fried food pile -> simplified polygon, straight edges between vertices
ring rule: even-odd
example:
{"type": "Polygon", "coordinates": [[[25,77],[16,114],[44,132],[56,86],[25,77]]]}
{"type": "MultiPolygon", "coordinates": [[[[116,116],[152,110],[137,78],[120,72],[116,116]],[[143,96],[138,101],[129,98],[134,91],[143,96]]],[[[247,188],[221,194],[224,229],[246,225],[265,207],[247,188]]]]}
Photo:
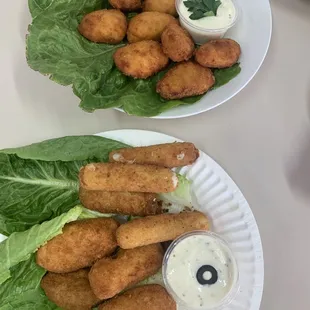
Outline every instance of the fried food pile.
{"type": "Polygon", "coordinates": [[[128,44],[115,52],[113,58],[116,66],[125,75],[139,79],[146,79],[167,68],[170,60],[177,64],[167,71],[163,78],[157,82],[156,92],[163,98],[169,100],[179,99],[204,94],[213,87],[215,80],[211,68],[227,68],[237,63],[241,54],[240,44],[231,39],[219,39],[210,41],[196,49],[193,39],[187,31],[181,27],[178,21],[174,0],[145,0],[142,4],[142,0],[109,0],[110,4],[114,9],[108,10],[100,10],[87,14],[78,27],[79,33],[89,40],[98,43],[117,44],[123,41],[127,34],[128,44]],[[142,11],[128,21],[125,13],[129,11],[142,11]]]}
{"type": "Polygon", "coordinates": [[[37,250],[36,263],[48,271],[41,281],[41,286],[48,298],[58,306],[67,310],[79,309],[84,310],[97,306],[104,310],[122,310],[153,309],[176,310],[176,303],[161,285],[137,285],[142,281],[161,270],[164,254],[163,242],[171,241],[191,230],[209,230],[209,219],[200,211],[184,211],[176,214],[166,213],[157,197],[157,193],[174,192],[178,185],[178,179],[175,172],[170,169],[193,164],[199,157],[199,152],[192,143],[169,143],[144,147],[118,149],[109,154],[109,163],[92,163],[82,167],[79,174],[80,186],[80,199],[84,207],[104,213],[135,216],[135,218],[121,223],[118,218],[104,217],[79,220],[66,224],[62,232],[37,250]]]}

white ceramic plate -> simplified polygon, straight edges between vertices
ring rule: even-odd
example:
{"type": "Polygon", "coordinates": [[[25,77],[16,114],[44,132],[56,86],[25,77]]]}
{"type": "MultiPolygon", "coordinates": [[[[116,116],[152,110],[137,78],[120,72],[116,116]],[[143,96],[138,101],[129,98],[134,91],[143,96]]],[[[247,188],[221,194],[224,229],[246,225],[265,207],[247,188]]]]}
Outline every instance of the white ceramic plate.
{"type": "MultiPolygon", "coordinates": [[[[259,310],[262,296],[264,279],[264,265],[262,245],[258,228],[253,214],[246,200],[240,190],[234,182],[220,166],[204,152],[200,151],[200,157],[193,165],[182,168],[180,172],[193,182],[193,190],[196,196],[199,209],[207,214],[212,222],[213,228],[212,230],[218,233],[228,241],[236,257],[238,263],[240,274],[240,291],[236,298],[229,307],[223,310],[259,310]]],[[[159,133],[149,131],[135,130],[117,130],[98,134],[98,135],[120,141],[135,146],[141,146],[179,141],[179,139],[159,133]]],[[[187,310],[179,307],[178,310],[187,310]]]]}
{"type": "Polygon", "coordinates": [[[252,79],[258,71],[264,60],[268,50],[271,38],[272,28],[272,15],[269,0],[235,0],[239,5],[241,9],[241,16],[237,23],[232,29],[227,32],[226,36],[235,40],[240,44],[242,51],[240,62],[242,70],[238,76],[225,85],[216,90],[209,92],[197,103],[189,105],[180,106],[167,111],[153,118],[164,119],[181,118],[198,114],[212,109],[226,102],[240,92],[252,79]]]}

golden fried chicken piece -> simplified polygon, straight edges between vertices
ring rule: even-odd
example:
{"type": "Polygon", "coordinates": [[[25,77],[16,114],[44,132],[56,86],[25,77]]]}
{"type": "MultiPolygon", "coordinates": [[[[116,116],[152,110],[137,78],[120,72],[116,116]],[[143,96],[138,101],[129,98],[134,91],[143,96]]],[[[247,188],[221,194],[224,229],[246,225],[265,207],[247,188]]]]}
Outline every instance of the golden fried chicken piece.
{"type": "Polygon", "coordinates": [[[140,9],[142,6],[142,1],[140,0],[109,0],[109,2],[114,8],[119,9],[125,11],[134,11],[140,9]]]}
{"type": "Polygon", "coordinates": [[[162,34],[161,39],[162,44],[164,53],[172,60],[175,62],[187,61],[191,58],[195,50],[195,46],[193,41],[189,33],[184,29],[180,26],[176,24],[169,24],[165,29],[162,34]]]}
{"type": "Polygon", "coordinates": [[[150,245],[129,250],[119,250],[116,257],[108,258],[104,258],[98,261],[93,265],[89,274],[89,279],[91,287],[98,298],[103,299],[111,298],[125,289],[132,285],[134,285],[147,278],[157,273],[157,271],[162,267],[163,251],[161,244],[153,244],[150,245]]]}
{"type": "Polygon", "coordinates": [[[140,78],[144,79],[149,77],[155,74],[161,70],[166,67],[169,61],[168,57],[163,53],[161,45],[155,41],[142,41],[140,42],[133,43],[119,49],[114,53],[113,57],[116,65],[118,69],[126,75],[131,76],[135,78],[140,78]]]}
{"type": "Polygon", "coordinates": [[[167,72],[163,78],[157,84],[156,90],[163,98],[168,99],[179,99],[203,94],[209,90],[215,83],[215,79],[211,70],[207,68],[203,67],[196,63],[190,61],[188,62],[183,62],[178,64],[167,72]]]}
{"type": "Polygon", "coordinates": [[[145,0],[143,4],[143,11],[153,11],[165,13],[175,16],[177,16],[177,13],[175,5],[175,0],[145,0]]]}
{"type": "Polygon", "coordinates": [[[127,291],[123,294],[114,298],[103,304],[99,306],[99,310],[140,310],[144,309],[151,310],[176,310],[177,308],[176,303],[173,299],[168,293],[162,286],[155,284],[133,288],[127,291]]]}
{"type": "Polygon", "coordinates": [[[94,306],[100,302],[100,299],[96,297],[91,288],[89,282],[88,276],[89,270],[84,269],[80,269],[80,270],[70,273],[59,274],[50,272],[45,275],[41,281],[41,286],[49,300],[53,302],[59,307],[65,310],[91,310],[93,306],[94,306]]]}
{"type": "Polygon", "coordinates": [[[63,232],[52,239],[38,249],[36,259],[38,265],[51,272],[60,273],[72,272],[82,268],[90,266],[97,260],[103,257],[111,255],[117,247],[115,234],[116,230],[119,225],[113,218],[96,218],[94,219],[80,220],[69,223],[64,226],[63,232]]]}
{"type": "Polygon", "coordinates": [[[235,41],[231,39],[219,39],[217,40],[212,40],[204,44],[198,48],[195,54],[195,58],[197,62],[201,65],[205,67],[214,68],[225,68],[230,67],[235,64],[238,60],[241,54],[241,49],[239,44],[235,41]]]}
{"type": "Polygon", "coordinates": [[[144,12],[137,15],[130,20],[128,27],[127,34],[127,38],[130,43],[146,40],[151,40],[160,41],[162,33],[168,24],[173,23],[178,23],[176,19],[172,16],[168,14],[164,13],[156,12],[144,12]]]}
{"type": "Polygon", "coordinates": [[[127,20],[125,15],[121,11],[117,10],[100,10],[89,13],[82,20],[78,28],[80,34],[89,40],[93,42],[100,43],[117,44],[123,40],[126,34],[127,28],[127,20]]]}

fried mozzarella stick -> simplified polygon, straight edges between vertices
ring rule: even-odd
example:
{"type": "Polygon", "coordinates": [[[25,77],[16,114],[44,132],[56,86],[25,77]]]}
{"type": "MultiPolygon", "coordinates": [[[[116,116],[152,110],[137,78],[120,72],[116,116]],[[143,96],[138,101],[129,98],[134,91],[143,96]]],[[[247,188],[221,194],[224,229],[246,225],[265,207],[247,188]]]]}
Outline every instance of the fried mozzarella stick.
{"type": "Polygon", "coordinates": [[[77,310],[90,310],[101,301],[96,297],[91,288],[89,283],[88,274],[89,271],[85,269],[81,269],[75,272],[61,274],[48,272],[41,281],[41,286],[49,300],[53,302],[59,307],[66,310],[76,309],[77,310]]]}
{"type": "Polygon", "coordinates": [[[75,221],[65,225],[62,234],[58,235],[49,241],[37,251],[36,261],[38,265],[49,271],[57,273],[63,273],[72,272],[82,268],[90,266],[97,260],[101,258],[112,254],[115,250],[117,246],[115,235],[116,230],[119,225],[113,218],[97,218],[95,219],[91,219],[75,221]]]}
{"type": "Polygon", "coordinates": [[[163,258],[163,250],[160,244],[153,244],[150,245],[130,250],[120,250],[117,254],[116,258],[104,258],[98,261],[93,265],[89,274],[89,279],[91,287],[97,297],[101,299],[107,299],[113,297],[129,286],[134,285],[150,276],[154,275],[161,267],[163,258]]]}
{"type": "Polygon", "coordinates": [[[162,166],[169,168],[184,166],[189,165],[195,162],[199,156],[199,152],[196,148],[194,144],[190,143],[181,143],[172,143],[155,145],[143,147],[126,148],[120,149],[113,151],[109,154],[109,158],[110,162],[130,163],[141,164],[149,164],[153,165],[162,166]]]}
{"type": "Polygon", "coordinates": [[[88,209],[98,211],[102,213],[107,213],[127,215],[140,216],[153,215],[162,213],[162,209],[157,200],[156,199],[156,194],[150,193],[117,192],[97,191],[90,191],[80,188],[79,197],[82,204],[88,209]]]}
{"type": "Polygon", "coordinates": [[[162,286],[155,284],[147,285],[130,289],[123,294],[114,298],[103,304],[99,306],[98,310],[136,310],[140,309],[155,310],[176,310],[176,303],[173,299],[168,293],[162,286]]]}
{"type": "Polygon", "coordinates": [[[162,193],[173,192],[176,188],[178,183],[178,179],[175,173],[169,169],[150,165],[132,165],[116,163],[93,163],[87,165],[80,170],[79,178],[80,180],[80,187],[87,190],[95,190],[123,192],[135,192],[162,193]]]}
{"type": "Polygon", "coordinates": [[[207,230],[209,227],[209,222],[207,217],[203,213],[196,211],[192,212],[185,212],[177,214],[164,214],[135,219],[122,225],[117,229],[116,234],[117,241],[119,246],[124,249],[130,249],[155,243],[163,242],[176,239],[176,238],[185,233],[195,230],[207,230]]]}

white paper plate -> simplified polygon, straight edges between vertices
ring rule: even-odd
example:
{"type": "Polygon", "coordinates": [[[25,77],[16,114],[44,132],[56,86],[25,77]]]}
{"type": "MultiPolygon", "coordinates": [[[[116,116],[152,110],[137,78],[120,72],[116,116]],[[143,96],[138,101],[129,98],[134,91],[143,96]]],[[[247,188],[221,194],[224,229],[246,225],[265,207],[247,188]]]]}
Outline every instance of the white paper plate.
{"type": "MultiPolygon", "coordinates": [[[[240,291],[233,303],[224,310],[259,310],[262,296],[264,280],[264,265],[262,245],[258,228],[253,214],[246,200],[240,190],[234,182],[220,166],[204,152],[200,151],[200,157],[193,165],[182,168],[180,173],[186,175],[188,179],[193,180],[193,190],[197,198],[200,210],[206,213],[212,221],[213,226],[212,230],[218,233],[228,241],[236,257],[238,263],[240,274],[240,291]]],[[[121,141],[133,146],[141,146],[179,141],[179,139],[159,133],[149,131],[135,130],[117,130],[97,134],[97,135],[121,141]]],[[[179,307],[179,310],[186,310],[186,309],[179,307]]]]}
{"type": "Polygon", "coordinates": [[[242,51],[240,62],[242,70],[238,76],[227,84],[216,90],[208,92],[200,101],[194,104],[180,106],[167,111],[153,118],[163,119],[180,118],[195,115],[212,109],[226,102],[240,92],[252,79],[258,71],[262,64],[269,48],[272,31],[272,15],[269,0],[235,0],[239,5],[241,9],[241,16],[237,23],[232,29],[227,32],[226,36],[235,40],[240,44],[242,51]]]}
{"type": "MultiPolygon", "coordinates": [[[[224,310],[258,310],[260,306],[262,296],[264,280],[264,265],[262,245],[258,228],[253,214],[246,200],[237,186],[224,170],[212,159],[205,152],[200,151],[200,157],[193,165],[184,167],[179,171],[192,181],[193,190],[197,198],[198,206],[201,211],[206,213],[212,222],[212,230],[218,233],[228,241],[236,257],[238,263],[240,274],[240,291],[233,303],[224,310]]],[[[113,139],[135,146],[140,146],[181,141],[178,139],[170,136],[155,132],[139,130],[116,130],[97,134],[97,135],[113,139]]],[[[5,239],[0,233],[0,242],[5,239]]],[[[179,307],[179,310],[187,310],[185,309],[179,307]]]]}

